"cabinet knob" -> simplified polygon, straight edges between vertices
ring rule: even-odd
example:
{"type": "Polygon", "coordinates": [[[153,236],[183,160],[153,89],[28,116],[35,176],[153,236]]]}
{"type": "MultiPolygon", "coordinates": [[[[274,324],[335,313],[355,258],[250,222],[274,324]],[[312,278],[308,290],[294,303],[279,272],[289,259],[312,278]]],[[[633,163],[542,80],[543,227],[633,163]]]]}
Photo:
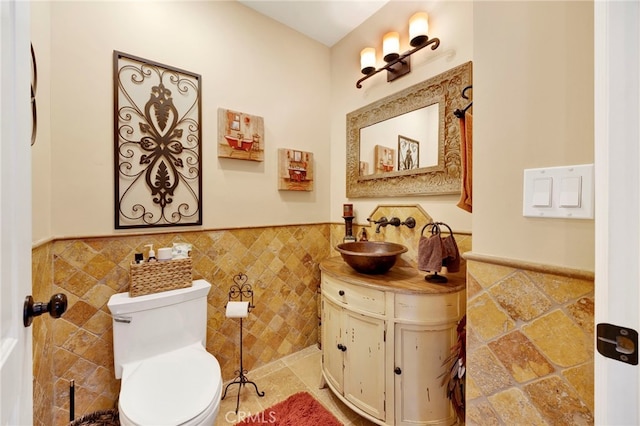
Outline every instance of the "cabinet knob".
{"type": "Polygon", "coordinates": [[[344,296],[345,293],[344,290],[341,290],[337,293],[341,296],[344,296]]]}
{"type": "Polygon", "coordinates": [[[401,368],[399,367],[395,367],[394,371],[396,375],[400,375],[402,372],[401,368]]]}
{"type": "Polygon", "coordinates": [[[347,350],[346,346],[342,345],[343,344],[339,344],[338,343],[337,348],[340,350],[344,352],[347,350]]]}

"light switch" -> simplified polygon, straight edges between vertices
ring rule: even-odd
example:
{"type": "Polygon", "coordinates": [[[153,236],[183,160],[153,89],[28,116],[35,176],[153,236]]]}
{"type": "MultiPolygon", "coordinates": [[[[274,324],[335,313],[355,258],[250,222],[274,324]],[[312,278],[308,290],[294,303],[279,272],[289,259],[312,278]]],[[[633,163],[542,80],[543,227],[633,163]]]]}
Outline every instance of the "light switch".
{"type": "Polygon", "coordinates": [[[565,177],[561,178],[560,185],[559,203],[560,207],[573,208],[579,208],[581,203],[581,188],[582,180],[581,176],[576,176],[572,177],[565,177]]]}
{"type": "Polygon", "coordinates": [[[593,219],[594,207],[594,177],[593,164],[578,165],[529,169],[524,169],[523,190],[523,216],[539,218],[593,219]]]}
{"type": "Polygon", "coordinates": [[[552,191],[552,187],[553,179],[546,177],[544,178],[534,178],[533,182],[533,186],[532,205],[535,207],[551,207],[552,191]]]}

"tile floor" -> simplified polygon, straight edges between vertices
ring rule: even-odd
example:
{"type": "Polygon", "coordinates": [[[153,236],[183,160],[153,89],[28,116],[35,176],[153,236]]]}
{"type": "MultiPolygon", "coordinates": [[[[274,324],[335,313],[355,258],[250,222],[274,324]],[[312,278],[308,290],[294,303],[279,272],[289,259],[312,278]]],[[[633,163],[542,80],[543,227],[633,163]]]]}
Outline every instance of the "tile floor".
{"type": "Polygon", "coordinates": [[[260,391],[266,394],[262,397],[258,397],[253,386],[249,383],[241,390],[238,414],[235,413],[238,385],[230,386],[225,399],[221,401],[220,409],[215,426],[223,426],[232,425],[243,419],[242,415],[247,416],[257,414],[277,403],[298,392],[305,391],[311,394],[331,412],[340,421],[346,426],[373,426],[373,423],[361,417],[343,404],[328,388],[320,389],[321,377],[321,351],[314,345],[284,358],[251,371],[246,374],[248,379],[256,383],[260,391]]]}

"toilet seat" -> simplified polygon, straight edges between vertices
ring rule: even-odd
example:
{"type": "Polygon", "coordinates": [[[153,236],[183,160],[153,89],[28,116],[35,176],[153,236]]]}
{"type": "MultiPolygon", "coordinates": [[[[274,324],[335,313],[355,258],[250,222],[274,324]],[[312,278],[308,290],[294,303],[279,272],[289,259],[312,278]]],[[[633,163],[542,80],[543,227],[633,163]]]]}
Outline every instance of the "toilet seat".
{"type": "Polygon", "coordinates": [[[123,425],[183,425],[200,424],[212,414],[214,419],[218,411],[222,387],[221,371],[218,361],[199,344],[156,356],[131,365],[125,365],[124,368],[119,402],[120,420],[123,425]]]}

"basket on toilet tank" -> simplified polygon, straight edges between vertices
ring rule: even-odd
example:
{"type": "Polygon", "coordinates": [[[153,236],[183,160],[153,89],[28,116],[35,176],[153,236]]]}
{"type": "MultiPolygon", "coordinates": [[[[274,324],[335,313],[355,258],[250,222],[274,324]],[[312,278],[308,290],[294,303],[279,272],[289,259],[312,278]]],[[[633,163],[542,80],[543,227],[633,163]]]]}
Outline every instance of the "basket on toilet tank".
{"type": "Polygon", "coordinates": [[[132,263],[130,267],[130,276],[129,295],[133,297],[188,287],[192,285],[192,258],[185,258],[163,261],[136,263],[132,263]]]}

